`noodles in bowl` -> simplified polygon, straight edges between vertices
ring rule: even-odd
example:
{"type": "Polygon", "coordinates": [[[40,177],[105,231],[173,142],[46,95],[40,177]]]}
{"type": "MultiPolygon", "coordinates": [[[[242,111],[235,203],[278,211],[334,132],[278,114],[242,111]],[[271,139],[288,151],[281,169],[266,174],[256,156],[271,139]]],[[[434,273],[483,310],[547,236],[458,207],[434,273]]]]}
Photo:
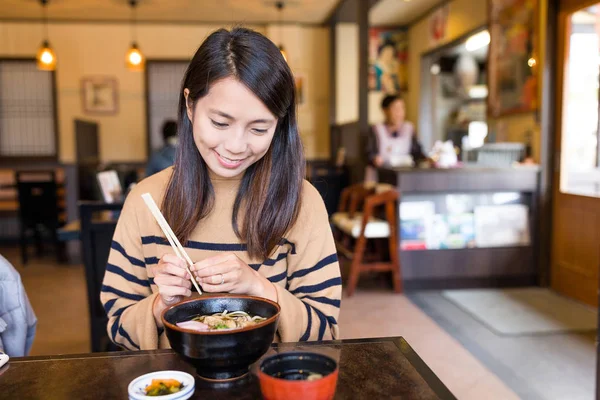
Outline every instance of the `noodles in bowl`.
{"type": "Polygon", "coordinates": [[[239,311],[229,312],[226,310],[219,313],[215,313],[211,315],[203,315],[195,317],[191,320],[177,323],[176,325],[181,328],[195,330],[200,332],[213,331],[221,330],[222,331],[240,329],[259,324],[260,323],[266,321],[266,318],[258,315],[252,316],[244,311],[239,311]]]}
{"type": "Polygon", "coordinates": [[[203,295],[203,296],[178,303],[169,307],[163,312],[161,317],[171,348],[185,360],[194,366],[199,377],[217,381],[236,379],[248,374],[248,367],[259,359],[269,348],[275,337],[281,308],[278,304],[267,299],[245,295],[225,294],[203,295]]]}

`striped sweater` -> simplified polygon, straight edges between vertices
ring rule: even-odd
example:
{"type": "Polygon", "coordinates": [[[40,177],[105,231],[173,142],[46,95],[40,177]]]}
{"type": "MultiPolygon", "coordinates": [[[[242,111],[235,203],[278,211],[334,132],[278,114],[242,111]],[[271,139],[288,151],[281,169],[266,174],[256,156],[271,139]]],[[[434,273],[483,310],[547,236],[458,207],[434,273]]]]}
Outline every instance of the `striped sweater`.
{"type": "MultiPolygon", "coordinates": [[[[233,206],[240,180],[212,179],[215,195],[214,207],[209,215],[198,223],[185,247],[192,261],[197,262],[221,252],[231,252],[275,284],[281,309],[277,340],[286,342],[332,339],[340,337],[337,322],[341,296],[341,278],[333,239],[323,201],[313,186],[305,181],[302,193],[302,206],[297,221],[266,260],[250,259],[245,246],[234,233],[231,222],[233,206]]],[[[107,329],[109,336],[114,343],[130,350],[168,348],[169,344],[164,332],[159,332],[151,310],[159,290],[153,281],[151,269],[164,254],[174,253],[140,195],[149,192],[157,203],[161,204],[173,168],[169,168],[140,182],[127,197],[113,239],[101,293],[101,301],[109,318],[107,329]]]]}

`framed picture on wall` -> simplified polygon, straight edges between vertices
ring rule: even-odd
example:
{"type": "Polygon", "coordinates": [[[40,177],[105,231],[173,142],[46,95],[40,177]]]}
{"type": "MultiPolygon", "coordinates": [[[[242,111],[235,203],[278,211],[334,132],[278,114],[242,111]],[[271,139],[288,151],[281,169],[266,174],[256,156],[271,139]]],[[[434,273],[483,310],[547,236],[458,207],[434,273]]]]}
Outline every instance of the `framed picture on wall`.
{"type": "Polygon", "coordinates": [[[434,48],[439,46],[447,39],[447,35],[448,17],[450,12],[448,2],[438,8],[430,14],[428,19],[429,45],[430,48],[434,48]]]}
{"type": "Polygon", "coordinates": [[[118,113],[118,83],[116,79],[112,77],[100,76],[94,76],[92,77],[84,77],[81,81],[81,90],[82,106],[84,114],[97,115],[113,115],[118,113]]]}
{"type": "Polygon", "coordinates": [[[387,94],[395,94],[408,89],[408,72],[407,68],[408,54],[408,33],[406,29],[400,28],[369,28],[369,90],[383,92],[387,94]]]}
{"type": "Polygon", "coordinates": [[[494,117],[537,110],[537,80],[538,46],[537,28],[538,22],[538,0],[489,0],[490,20],[490,35],[491,39],[489,51],[488,70],[489,89],[488,104],[489,114],[494,117]]]}

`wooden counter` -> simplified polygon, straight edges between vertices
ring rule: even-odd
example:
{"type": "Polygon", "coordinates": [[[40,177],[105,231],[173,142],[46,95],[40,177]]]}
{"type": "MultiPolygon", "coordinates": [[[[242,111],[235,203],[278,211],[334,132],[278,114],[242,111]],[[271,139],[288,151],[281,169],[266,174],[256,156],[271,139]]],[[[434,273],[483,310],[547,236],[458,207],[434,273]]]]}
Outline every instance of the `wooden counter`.
{"type": "Polygon", "coordinates": [[[403,194],[414,193],[490,192],[507,191],[537,193],[538,189],[540,169],[538,167],[494,168],[474,166],[468,166],[463,168],[445,169],[395,168],[380,168],[379,173],[380,182],[391,183],[400,188],[403,194]]]}

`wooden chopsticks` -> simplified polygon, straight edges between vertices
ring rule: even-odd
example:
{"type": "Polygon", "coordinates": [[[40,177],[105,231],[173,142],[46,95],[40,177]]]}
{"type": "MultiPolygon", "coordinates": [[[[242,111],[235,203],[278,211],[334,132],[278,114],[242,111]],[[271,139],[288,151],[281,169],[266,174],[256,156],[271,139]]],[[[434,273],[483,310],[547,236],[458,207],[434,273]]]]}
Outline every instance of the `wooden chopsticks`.
{"type": "Polygon", "coordinates": [[[187,272],[190,274],[192,282],[200,296],[202,292],[191,271],[190,267],[192,267],[193,263],[190,258],[173,232],[171,228],[154,201],[152,197],[149,193],[144,193],[142,197],[148,207],[162,230],[177,256],[187,262],[186,267],[187,272]]]}

